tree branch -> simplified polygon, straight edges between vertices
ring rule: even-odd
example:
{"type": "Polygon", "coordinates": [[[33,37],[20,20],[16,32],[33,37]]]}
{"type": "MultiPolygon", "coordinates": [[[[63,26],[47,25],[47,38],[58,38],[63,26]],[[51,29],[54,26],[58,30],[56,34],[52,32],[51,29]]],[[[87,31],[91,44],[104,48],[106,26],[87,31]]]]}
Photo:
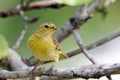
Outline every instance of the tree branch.
{"type": "Polygon", "coordinates": [[[89,20],[92,16],[91,17],[90,12],[92,12],[94,10],[101,4],[102,0],[96,0],[86,9],[85,13],[83,8],[83,10],[81,9],[77,9],[77,10],[74,16],[70,18],[69,19],[63,26],[62,28],[58,30],[54,36],[54,38],[60,42],[62,42],[65,38],[69,37],[70,34],[71,36],[72,30],[74,27],[70,24],[74,23],[78,24],[78,27],[81,25],[85,24],[87,20],[89,20]],[[75,17],[78,16],[80,17],[75,17]]]}
{"type": "Polygon", "coordinates": [[[65,78],[69,79],[76,78],[82,78],[86,79],[91,78],[99,78],[103,76],[104,76],[108,75],[107,76],[115,74],[120,74],[120,63],[115,63],[117,64],[102,64],[90,65],[79,67],[70,68],[58,69],[52,69],[54,70],[50,72],[50,75],[48,73],[49,68],[41,68],[37,69],[32,73],[28,73],[32,70],[30,69],[29,69],[18,71],[12,71],[14,72],[6,71],[7,70],[0,71],[0,78],[6,78],[10,79],[23,78],[38,76],[46,75],[48,76],[53,76],[65,78]]]}
{"type": "Polygon", "coordinates": [[[36,17],[35,17],[31,19],[30,19],[26,16],[25,15],[23,10],[26,5],[26,8],[29,4],[29,1],[25,6],[24,4],[24,0],[21,0],[21,6],[19,10],[18,8],[18,13],[24,21],[29,22],[27,23],[31,23],[36,21],[40,18],[36,17]]]}
{"type": "Polygon", "coordinates": [[[25,26],[23,30],[22,30],[20,35],[18,39],[14,45],[13,45],[12,49],[16,50],[19,46],[21,44],[21,40],[22,41],[27,30],[27,26],[25,26]]]}
{"type": "Polygon", "coordinates": [[[18,13],[24,21],[29,22],[27,23],[31,23],[36,22],[39,18],[40,17],[35,17],[31,19],[24,15],[24,11],[23,10],[19,10],[18,13]]]}
{"type": "Polygon", "coordinates": [[[12,71],[17,70],[15,71],[19,70],[17,71],[21,70],[24,70],[28,68],[29,67],[25,64],[23,62],[21,58],[16,51],[15,51],[11,49],[9,49],[9,54],[8,59],[10,62],[9,63],[12,69],[12,71]]]}
{"type": "MultiPolygon", "coordinates": [[[[42,0],[34,2],[29,2],[29,4],[26,4],[22,5],[22,10],[25,11],[31,10],[34,9],[47,8],[54,8],[54,9],[63,7],[64,6],[66,5],[62,4],[61,4],[57,2],[54,0],[45,0],[41,1],[42,0]]],[[[4,18],[10,16],[18,14],[18,10],[21,8],[21,4],[19,5],[18,5],[15,7],[11,9],[5,10],[0,10],[0,17],[4,18]]]]}
{"type": "MultiPolygon", "coordinates": [[[[104,38],[91,44],[87,46],[86,47],[87,50],[90,50],[98,47],[103,45],[108,42],[120,36],[120,31],[119,31],[117,32],[116,32],[112,34],[111,35],[104,38]]],[[[80,49],[78,49],[67,53],[68,56],[71,57],[78,54],[82,52],[82,50],[80,49]]]]}
{"type": "Polygon", "coordinates": [[[80,48],[85,56],[94,64],[98,64],[97,63],[91,55],[92,54],[88,53],[87,49],[85,48],[80,36],[78,30],[76,29],[75,28],[72,32],[77,43],[80,48]]]}
{"type": "MultiPolygon", "coordinates": [[[[6,58],[8,59],[8,62],[4,62],[7,66],[8,64],[8,68],[10,68],[6,70],[9,70],[10,72],[13,71],[23,71],[29,68],[31,69],[33,67],[29,67],[24,63],[23,62],[21,58],[18,54],[17,52],[12,49],[9,48],[9,54],[6,58]]],[[[18,80],[30,80],[32,78],[26,77],[28,78],[20,79],[18,80]]],[[[7,77],[7,74],[3,74],[6,75],[7,77]]],[[[0,77],[3,78],[4,80],[4,77],[0,77]]],[[[9,79],[8,77],[7,79],[9,79]]],[[[16,75],[17,75],[17,74],[16,73],[16,75]]]]}

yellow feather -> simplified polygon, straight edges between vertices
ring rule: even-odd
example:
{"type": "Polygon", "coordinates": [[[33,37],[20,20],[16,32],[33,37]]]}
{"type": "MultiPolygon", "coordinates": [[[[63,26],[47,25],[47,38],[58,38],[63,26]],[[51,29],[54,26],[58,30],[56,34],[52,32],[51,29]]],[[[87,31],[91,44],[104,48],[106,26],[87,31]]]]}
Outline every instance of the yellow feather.
{"type": "Polygon", "coordinates": [[[62,51],[58,42],[54,39],[53,39],[52,35],[53,36],[56,30],[56,28],[54,24],[50,23],[45,23],[41,25],[40,25],[36,32],[31,35],[28,40],[28,45],[30,49],[34,56],[40,60],[42,62],[51,61],[58,62],[59,58],[67,58],[67,55],[64,53],[62,51]]]}

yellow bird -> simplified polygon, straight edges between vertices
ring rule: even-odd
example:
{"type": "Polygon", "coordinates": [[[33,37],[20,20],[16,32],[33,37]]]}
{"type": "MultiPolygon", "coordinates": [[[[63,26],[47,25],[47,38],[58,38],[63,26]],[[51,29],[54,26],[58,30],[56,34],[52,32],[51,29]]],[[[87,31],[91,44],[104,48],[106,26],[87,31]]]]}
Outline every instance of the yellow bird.
{"type": "MultiPolygon", "coordinates": [[[[40,60],[40,63],[43,63],[49,61],[53,61],[55,62],[53,66],[52,64],[52,68],[55,64],[56,63],[57,63],[60,58],[67,58],[67,55],[64,53],[63,52],[60,47],[59,43],[53,38],[53,36],[57,29],[53,23],[45,23],[41,25],[40,25],[36,31],[36,32],[31,35],[28,40],[28,45],[31,51],[36,58],[40,60]]],[[[35,65],[36,68],[39,64],[36,64],[38,65],[35,65]]]]}

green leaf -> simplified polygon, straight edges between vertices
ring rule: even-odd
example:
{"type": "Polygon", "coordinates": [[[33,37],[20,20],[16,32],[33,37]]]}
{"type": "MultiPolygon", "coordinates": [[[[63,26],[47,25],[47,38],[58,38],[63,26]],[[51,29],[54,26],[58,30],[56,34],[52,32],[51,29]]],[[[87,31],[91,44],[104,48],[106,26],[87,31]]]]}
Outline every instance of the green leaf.
{"type": "Polygon", "coordinates": [[[8,55],[8,43],[6,39],[4,38],[2,34],[0,34],[0,59],[8,55]]]}
{"type": "Polygon", "coordinates": [[[83,4],[92,2],[94,0],[54,0],[57,1],[59,3],[60,3],[72,6],[82,5],[83,4]]]}

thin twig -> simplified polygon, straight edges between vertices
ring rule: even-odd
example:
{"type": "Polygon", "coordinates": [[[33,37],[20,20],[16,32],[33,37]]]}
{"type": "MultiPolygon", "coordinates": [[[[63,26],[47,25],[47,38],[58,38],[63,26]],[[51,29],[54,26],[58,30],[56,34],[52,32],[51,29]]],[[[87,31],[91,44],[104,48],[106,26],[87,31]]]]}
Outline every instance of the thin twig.
{"type": "MultiPolygon", "coordinates": [[[[67,5],[63,4],[61,4],[57,2],[54,0],[41,0],[43,1],[39,0],[38,2],[38,0],[34,2],[29,1],[27,4],[26,3],[24,7],[22,7],[22,10],[25,11],[36,9],[47,8],[52,8],[57,9],[67,5]]],[[[19,8],[20,10],[21,5],[22,4],[18,5],[15,7],[11,9],[5,10],[0,10],[0,17],[4,18],[7,17],[14,15],[17,15],[18,13],[19,8]]]]}
{"type": "Polygon", "coordinates": [[[103,0],[96,0],[88,7],[87,12],[90,13],[98,7],[98,5],[100,5],[101,4],[103,0]]]}
{"type": "Polygon", "coordinates": [[[30,19],[26,16],[25,15],[23,10],[25,10],[23,9],[29,5],[29,1],[26,6],[25,4],[24,6],[24,0],[21,0],[21,5],[19,9],[18,8],[18,13],[24,21],[29,23],[36,22],[39,18],[40,17],[35,17],[31,19],[30,19]]]}
{"type": "Polygon", "coordinates": [[[18,13],[25,22],[31,23],[36,22],[39,18],[40,17],[35,17],[31,19],[30,19],[26,16],[25,15],[23,10],[19,10],[18,13]]]}
{"type": "Polygon", "coordinates": [[[78,31],[80,26],[81,28],[81,25],[87,21],[89,18],[90,20],[90,14],[88,14],[87,9],[87,4],[84,5],[78,8],[77,12],[76,10],[76,15],[74,17],[76,18],[74,20],[70,20],[71,26],[73,27],[72,32],[73,35],[79,47],[82,51],[85,56],[94,64],[98,64],[97,63],[94,59],[88,52],[83,43],[79,33],[78,31]],[[84,20],[82,23],[81,19],[85,19],[84,20]],[[81,14],[80,15],[80,13],[81,13],[81,14]]]}
{"type": "Polygon", "coordinates": [[[88,52],[86,48],[85,48],[80,36],[78,30],[77,29],[73,29],[72,32],[77,43],[80,48],[85,56],[94,64],[98,64],[97,63],[94,59],[88,52]]]}
{"type": "Polygon", "coordinates": [[[21,33],[18,39],[13,46],[12,49],[16,50],[20,45],[22,40],[23,40],[25,34],[27,30],[27,26],[25,24],[25,26],[21,32],[21,33]]]}
{"type": "MultiPolygon", "coordinates": [[[[103,45],[108,42],[116,38],[120,37],[120,31],[119,31],[117,32],[116,32],[102,39],[91,44],[85,47],[87,50],[90,50],[98,47],[103,45]]],[[[71,57],[78,54],[82,52],[82,50],[80,49],[78,49],[67,53],[69,57],[71,57]]]]}

